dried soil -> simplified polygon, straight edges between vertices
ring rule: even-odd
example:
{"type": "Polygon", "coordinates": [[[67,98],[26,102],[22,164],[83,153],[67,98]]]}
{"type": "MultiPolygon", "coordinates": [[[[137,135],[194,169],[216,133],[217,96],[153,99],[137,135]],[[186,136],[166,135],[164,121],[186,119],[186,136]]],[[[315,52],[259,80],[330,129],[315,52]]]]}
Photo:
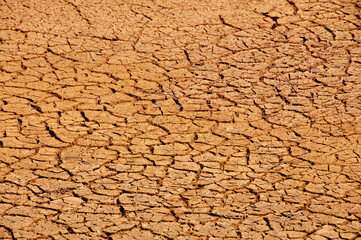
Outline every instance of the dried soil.
{"type": "Polygon", "coordinates": [[[361,239],[361,38],[361,4],[356,0],[337,1],[273,0],[238,1],[234,0],[186,1],[93,0],[31,1],[1,0],[0,8],[0,239],[7,239],[244,239],[361,239]]]}

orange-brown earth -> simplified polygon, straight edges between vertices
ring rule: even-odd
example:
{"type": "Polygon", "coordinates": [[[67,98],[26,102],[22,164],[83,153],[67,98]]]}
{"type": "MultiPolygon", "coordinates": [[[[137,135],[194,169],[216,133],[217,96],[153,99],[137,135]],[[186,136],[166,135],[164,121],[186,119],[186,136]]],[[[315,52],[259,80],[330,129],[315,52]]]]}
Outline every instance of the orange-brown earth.
{"type": "Polygon", "coordinates": [[[285,239],[361,239],[361,35],[360,2],[356,0],[257,0],[253,1],[215,0],[208,1],[164,0],[57,0],[0,0],[0,239],[285,239]]]}

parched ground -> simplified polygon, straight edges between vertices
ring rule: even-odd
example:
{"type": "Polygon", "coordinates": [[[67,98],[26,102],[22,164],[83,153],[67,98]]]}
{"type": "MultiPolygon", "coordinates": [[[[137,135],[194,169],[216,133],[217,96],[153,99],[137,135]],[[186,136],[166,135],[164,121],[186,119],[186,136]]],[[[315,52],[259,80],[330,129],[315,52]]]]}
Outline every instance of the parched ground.
{"type": "Polygon", "coordinates": [[[208,0],[58,0],[0,0],[0,239],[114,239],[315,239],[361,239],[361,3],[357,0],[208,0]]]}

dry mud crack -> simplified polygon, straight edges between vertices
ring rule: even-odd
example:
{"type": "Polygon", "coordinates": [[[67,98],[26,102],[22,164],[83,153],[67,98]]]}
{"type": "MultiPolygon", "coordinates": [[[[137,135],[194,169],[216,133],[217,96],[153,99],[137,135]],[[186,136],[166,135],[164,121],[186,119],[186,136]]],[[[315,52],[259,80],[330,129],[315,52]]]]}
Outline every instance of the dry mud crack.
{"type": "Polygon", "coordinates": [[[361,33],[360,2],[356,0],[323,0],[237,1],[233,0],[187,1],[90,0],[30,1],[0,0],[0,239],[270,239],[361,239],[361,33]]]}

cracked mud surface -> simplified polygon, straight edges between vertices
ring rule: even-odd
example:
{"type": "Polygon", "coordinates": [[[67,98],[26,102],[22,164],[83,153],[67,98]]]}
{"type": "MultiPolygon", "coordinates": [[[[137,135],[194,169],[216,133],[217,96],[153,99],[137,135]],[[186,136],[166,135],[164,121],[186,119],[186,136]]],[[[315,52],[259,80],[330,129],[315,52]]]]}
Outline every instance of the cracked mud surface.
{"type": "Polygon", "coordinates": [[[32,1],[1,0],[0,8],[0,239],[315,239],[361,239],[361,81],[361,36],[360,3],[356,0],[305,1],[301,0],[231,1],[134,1],[96,0],[32,1]]]}

